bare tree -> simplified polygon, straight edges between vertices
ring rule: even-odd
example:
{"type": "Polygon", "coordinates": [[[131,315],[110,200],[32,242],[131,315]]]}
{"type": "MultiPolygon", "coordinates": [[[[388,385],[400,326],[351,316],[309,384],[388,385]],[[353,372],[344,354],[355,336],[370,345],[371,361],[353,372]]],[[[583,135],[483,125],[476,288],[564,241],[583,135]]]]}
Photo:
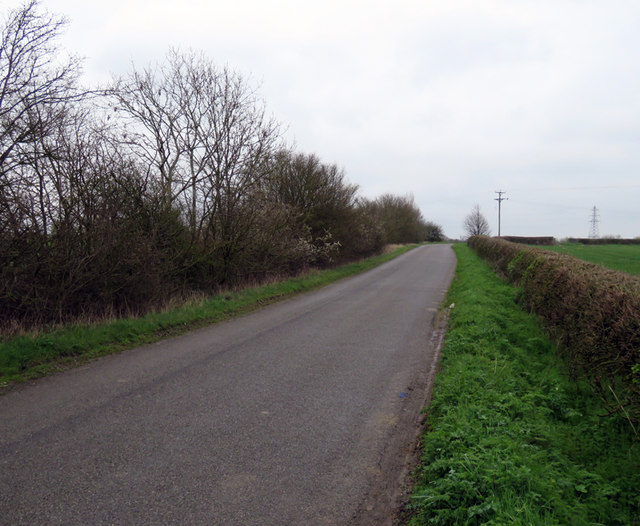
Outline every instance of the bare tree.
{"type": "Polygon", "coordinates": [[[65,119],[72,102],[79,100],[82,96],[76,85],[80,69],[77,58],[62,57],[55,43],[65,25],[65,19],[40,11],[37,0],[30,0],[21,7],[9,12],[0,33],[0,229],[18,232],[34,228],[45,233],[49,230],[48,216],[50,181],[46,173],[37,168],[48,155],[47,147],[61,120],[65,119]]]}
{"type": "Polygon", "coordinates": [[[470,213],[465,217],[464,226],[467,237],[471,237],[477,235],[490,235],[491,232],[489,227],[489,223],[481,212],[478,204],[476,204],[470,213]]]}
{"type": "Polygon", "coordinates": [[[49,133],[56,122],[64,113],[70,101],[80,96],[76,88],[79,71],[79,61],[73,57],[65,59],[59,56],[56,41],[66,23],[65,19],[37,11],[39,4],[36,0],[30,0],[24,6],[9,13],[0,35],[0,178],[20,164],[24,164],[24,158],[33,159],[31,145],[49,133]]]}
{"type": "Polygon", "coordinates": [[[113,109],[119,115],[123,115],[128,124],[128,141],[133,151],[154,172],[149,175],[156,179],[168,203],[179,202],[187,211],[192,227],[202,226],[203,216],[214,214],[224,198],[225,189],[239,191],[250,185],[253,178],[260,177],[264,157],[270,155],[278,135],[278,128],[275,122],[267,118],[263,107],[240,75],[226,68],[219,69],[203,56],[171,50],[165,64],[140,71],[134,70],[128,77],[117,80],[110,92],[115,102],[113,109]]]}
{"type": "Polygon", "coordinates": [[[165,64],[142,71],[133,71],[128,77],[117,80],[110,91],[116,116],[121,115],[127,123],[128,144],[132,152],[150,170],[148,176],[159,188],[165,206],[179,208],[190,227],[193,243],[200,243],[207,251],[216,250],[219,257],[228,262],[244,247],[249,237],[248,232],[260,218],[246,204],[258,182],[271,170],[269,162],[279,138],[278,124],[267,116],[262,103],[240,75],[226,68],[219,69],[203,55],[170,51],[165,64]]]}
{"type": "Polygon", "coordinates": [[[374,201],[379,210],[381,223],[385,233],[385,238],[387,243],[412,243],[424,241],[426,234],[426,224],[421,212],[417,206],[412,195],[403,196],[399,196],[391,194],[384,194],[374,201]]]}
{"type": "Polygon", "coordinates": [[[357,193],[358,187],[348,182],[343,171],[337,165],[324,163],[315,155],[298,153],[288,150],[281,150],[274,159],[272,172],[267,180],[266,191],[271,199],[295,210],[299,220],[308,231],[313,244],[319,249],[319,253],[327,256],[323,261],[330,262],[337,256],[349,254],[356,250],[360,254],[368,252],[367,248],[361,251],[358,247],[366,246],[366,241],[363,245],[364,214],[358,205],[357,193]]]}
{"type": "Polygon", "coordinates": [[[437,242],[446,240],[441,226],[428,220],[425,224],[425,241],[432,242],[437,242]]]}
{"type": "Polygon", "coordinates": [[[281,150],[276,157],[273,170],[269,179],[269,192],[275,200],[295,208],[301,215],[302,221],[309,227],[314,238],[324,237],[328,231],[335,237],[341,228],[349,228],[348,222],[342,224],[355,206],[358,186],[347,182],[343,171],[333,164],[324,164],[317,156],[281,150]]]}

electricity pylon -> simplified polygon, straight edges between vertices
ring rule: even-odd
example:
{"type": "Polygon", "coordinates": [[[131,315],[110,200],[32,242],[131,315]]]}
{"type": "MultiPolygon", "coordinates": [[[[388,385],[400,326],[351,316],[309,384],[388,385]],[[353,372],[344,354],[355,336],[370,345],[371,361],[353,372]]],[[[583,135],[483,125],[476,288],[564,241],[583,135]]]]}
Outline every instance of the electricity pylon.
{"type": "Polygon", "coordinates": [[[590,227],[589,238],[593,239],[597,239],[599,236],[599,230],[598,226],[599,220],[597,207],[595,205],[592,210],[592,213],[590,221],[591,226],[590,227]]]}

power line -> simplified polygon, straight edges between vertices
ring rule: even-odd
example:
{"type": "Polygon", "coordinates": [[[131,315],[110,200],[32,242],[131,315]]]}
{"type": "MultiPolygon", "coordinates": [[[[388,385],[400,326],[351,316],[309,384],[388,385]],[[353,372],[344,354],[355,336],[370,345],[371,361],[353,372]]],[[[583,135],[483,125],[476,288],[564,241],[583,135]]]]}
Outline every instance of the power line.
{"type": "Polygon", "coordinates": [[[640,188],[640,184],[625,184],[621,185],[603,185],[581,186],[555,186],[551,185],[542,187],[518,187],[515,189],[522,192],[537,191],[541,191],[546,192],[550,191],[577,190],[612,190],[625,189],[640,188]]]}
{"type": "Polygon", "coordinates": [[[498,201],[498,237],[500,237],[501,233],[501,202],[504,200],[508,200],[508,198],[502,197],[502,194],[506,194],[506,191],[494,191],[496,192],[493,192],[498,194],[498,198],[493,199],[497,201],[498,201]]]}

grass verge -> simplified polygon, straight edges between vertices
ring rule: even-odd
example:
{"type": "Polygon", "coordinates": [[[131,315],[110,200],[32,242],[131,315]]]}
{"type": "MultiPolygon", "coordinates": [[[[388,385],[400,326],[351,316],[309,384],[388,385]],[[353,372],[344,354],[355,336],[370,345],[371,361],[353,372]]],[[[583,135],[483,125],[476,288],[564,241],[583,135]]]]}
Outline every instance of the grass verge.
{"type": "Polygon", "coordinates": [[[71,325],[36,336],[21,336],[0,343],[0,388],[5,388],[13,383],[32,379],[77,365],[91,359],[155,341],[242,314],[285,298],[321,287],[337,280],[369,270],[406,252],[417,245],[399,246],[389,252],[357,262],[330,269],[310,272],[301,276],[274,283],[213,296],[204,301],[183,306],[166,312],[152,313],[142,317],[122,319],[96,324],[79,324],[71,325]]]}
{"type": "Polygon", "coordinates": [[[619,417],[603,418],[604,409],[587,384],[569,380],[565,365],[557,356],[553,345],[541,329],[535,317],[525,312],[515,304],[513,287],[501,281],[485,263],[464,244],[454,246],[458,259],[456,276],[448,294],[448,302],[454,304],[432,400],[428,409],[427,430],[424,436],[422,464],[417,472],[417,486],[410,505],[412,512],[411,525],[440,524],[640,524],[640,443],[627,422],[619,417]]]}

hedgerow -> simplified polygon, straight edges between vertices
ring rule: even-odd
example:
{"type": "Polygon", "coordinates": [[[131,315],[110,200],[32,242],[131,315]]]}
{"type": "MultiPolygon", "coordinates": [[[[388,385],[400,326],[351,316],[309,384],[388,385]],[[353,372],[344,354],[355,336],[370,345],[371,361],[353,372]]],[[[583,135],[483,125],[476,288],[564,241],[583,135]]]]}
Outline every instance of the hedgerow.
{"type": "Polygon", "coordinates": [[[640,524],[640,446],[626,420],[615,419],[602,426],[603,406],[584,380],[572,381],[567,374],[565,361],[555,354],[556,347],[538,324],[535,316],[515,305],[512,285],[501,281],[467,246],[454,245],[458,261],[455,278],[447,294],[450,316],[438,374],[435,379],[433,397],[427,409],[427,426],[423,437],[421,464],[415,473],[416,487],[408,509],[410,526],[466,524],[475,525],[640,524]]]}
{"type": "Polygon", "coordinates": [[[619,413],[636,425],[640,420],[640,278],[561,254],[485,236],[476,236],[468,240],[469,246],[506,278],[518,286],[518,300],[527,308],[541,317],[545,325],[568,358],[573,375],[586,374],[610,407],[612,413],[619,413]]]}

